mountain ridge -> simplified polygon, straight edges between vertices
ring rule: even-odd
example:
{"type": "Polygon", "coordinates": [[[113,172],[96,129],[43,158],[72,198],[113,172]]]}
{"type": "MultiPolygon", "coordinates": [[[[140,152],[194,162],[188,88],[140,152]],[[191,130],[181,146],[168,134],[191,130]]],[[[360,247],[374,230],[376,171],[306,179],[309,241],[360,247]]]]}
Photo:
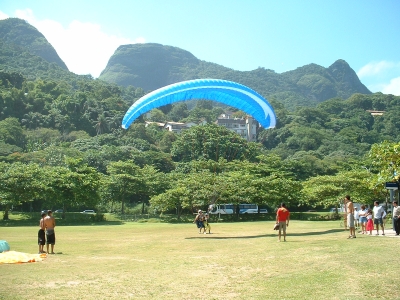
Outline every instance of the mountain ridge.
{"type": "Polygon", "coordinates": [[[200,60],[188,51],[176,47],[153,43],[137,44],[121,45],[110,58],[106,67],[100,75],[98,79],[124,86],[138,86],[148,91],[154,90],[167,85],[182,81],[194,79],[211,78],[230,80],[247,85],[266,97],[273,97],[287,105],[301,105],[314,106],[319,103],[334,97],[347,98],[355,93],[370,94],[372,93],[361,83],[357,75],[347,62],[342,59],[337,60],[327,68],[312,63],[287,72],[279,73],[262,67],[251,71],[238,71],[213,63],[200,60]]]}
{"type": "Polygon", "coordinates": [[[7,43],[14,44],[21,47],[25,48],[29,53],[36,55],[42,58],[51,63],[55,63],[63,69],[68,70],[67,66],[61,59],[54,48],[47,40],[42,33],[41,33],[33,26],[24,20],[16,18],[9,18],[4,20],[0,21],[0,39],[7,43]]]}
{"type": "MultiPolygon", "coordinates": [[[[209,78],[222,79],[237,82],[248,86],[267,98],[272,98],[284,104],[288,109],[292,110],[299,106],[315,106],[319,103],[335,97],[345,99],[356,93],[367,94],[372,94],[360,81],[356,74],[346,61],[339,59],[327,68],[312,63],[287,72],[279,73],[262,67],[249,71],[239,71],[217,64],[198,59],[191,53],[181,48],[154,43],[120,45],[111,57],[98,79],[125,87],[130,86],[141,88],[145,91],[151,91],[167,85],[186,80],[209,78]]],[[[53,47],[37,29],[21,19],[11,18],[0,21],[0,69],[19,72],[28,78],[49,78],[53,79],[80,76],[70,72],[53,47]]]]}

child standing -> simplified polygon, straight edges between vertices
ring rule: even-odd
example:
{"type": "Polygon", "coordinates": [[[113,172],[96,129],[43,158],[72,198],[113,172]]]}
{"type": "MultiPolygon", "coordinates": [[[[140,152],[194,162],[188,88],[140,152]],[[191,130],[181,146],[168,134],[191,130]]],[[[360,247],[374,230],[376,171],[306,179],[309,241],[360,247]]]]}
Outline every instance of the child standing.
{"type": "Polygon", "coordinates": [[[372,235],[372,231],[374,228],[374,226],[372,216],[372,210],[370,209],[369,208],[366,216],[367,218],[366,231],[368,232],[369,230],[369,235],[372,235]]]}

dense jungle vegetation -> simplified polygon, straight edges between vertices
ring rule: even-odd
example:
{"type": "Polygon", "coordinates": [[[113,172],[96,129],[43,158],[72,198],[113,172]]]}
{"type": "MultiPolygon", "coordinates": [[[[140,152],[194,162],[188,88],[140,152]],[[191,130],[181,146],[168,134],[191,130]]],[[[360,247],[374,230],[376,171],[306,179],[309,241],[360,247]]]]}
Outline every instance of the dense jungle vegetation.
{"type": "Polygon", "coordinates": [[[148,119],[154,121],[176,120],[181,121],[211,120],[207,125],[195,126],[177,135],[154,126],[145,127],[142,117],[127,130],[120,129],[121,120],[128,107],[144,93],[142,88],[123,87],[91,79],[78,77],[71,84],[70,80],[28,80],[17,72],[0,72],[0,201],[6,211],[13,206],[26,211],[47,208],[61,208],[70,211],[96,207],[102,211],[125,211],[138,204],[151,204],[151,209],[159,212],[172,211],[180,214],[194,207],[205,207],[211,203],[254,203],[273,208],[283,200],[291,206],[334,206],[346,192],[363,202],[386,197],[387,192],[383,187],[384,180],[393,180],[393,169],[398,168],[394,162],[388,168],[389,154],[399,140],[400,97],[378,93],[369,95],[355,94],[346,100],[334,98],[321,103],[316,107],[299,107],[295,112],[288,112],[281,103],[270,99],[278,117],[278,125],[276,129],[260,130],[257,143],[250,143],[224,128],[211,123],[223,109],[208,101],[197,101],[191,110],[184,102],[154,111],[148,119]],[[369,110],[385,111],[382,116],[372,116],[369,110]]]}
{"type": "MultiPolygon", "coordinates": [[[[92,209],[102,212],[128,212],[137,206],[154,213],[171,212],[180,215],[193,209],[215,203],[255,203],[273,210],[282,200],[296,210],[337,205],[345,194],[351,194],[355,201],[366,203],[387,198],[388,192],[384,187],[384,182],[398,180],[399,168],[400,97],[378,93],[372,95],[345,61],[339,59],[328,68],[312,64],[281,74],[261,68],[248,72],[240,72],[199,60],[190,53],[178,48],[156,44],[124,45],[117,49],[99,79],[70,72],[43,35],[25,21],[12,18],[0,21],[0,206],[6,219],[11,208],[23,211],[39,211],[43,209],[62,209],[69,211],[92,209]],[[121,121],[127,109],[150,89],[181,80],[211,77],[236,81],[251,87],[267,97],[278,117],[277,127],[269,130],[260,129],[257,142],[248,142],[232,132],[213,123],[224,110],[234,109],[201,99],[153,109],[150,116],[143,116],[127,130],[121,129],[121,121]],[[153,125],[145,126],[144,119],[157,122],[171,121],[192,122],[207,121],[206,125],[195,126],[177,135],[153,125]],[[370,111],[381,111],[381,115],[372,115],[370,111]],[[126,84],[138,81],[137,86],[126,84]],[[114,83],[122,80],[124,84],[114,83]]],[[[240,118],[244,114],[237,110],[234,114],[240,118]]]]}

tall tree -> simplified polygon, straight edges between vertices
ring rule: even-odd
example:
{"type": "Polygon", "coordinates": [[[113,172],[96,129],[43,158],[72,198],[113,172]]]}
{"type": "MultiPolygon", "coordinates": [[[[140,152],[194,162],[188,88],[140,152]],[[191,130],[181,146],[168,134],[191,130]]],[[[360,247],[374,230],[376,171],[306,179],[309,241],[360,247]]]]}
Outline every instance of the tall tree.
{"type": "Polygon", "coordinates": [[[125,204],[128,199],[142,190],[143,186],[143,180],[142,175],[140,171],[140,167],[135,164],[131,162],[125,162],[119,161],[110,163],[107,169],[109,176],[106,182],[106,189],[108,193],[113,195],[114,199],[118,199],[121,203],[121,213],[124,214],[124,208],[125,204]]]}

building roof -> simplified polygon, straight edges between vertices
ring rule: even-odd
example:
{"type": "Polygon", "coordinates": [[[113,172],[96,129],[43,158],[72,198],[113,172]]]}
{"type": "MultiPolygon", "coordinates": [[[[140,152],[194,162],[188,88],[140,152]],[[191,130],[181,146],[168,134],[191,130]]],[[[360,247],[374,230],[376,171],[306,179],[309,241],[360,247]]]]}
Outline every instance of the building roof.
{"type": "Polygon", "coordinates": [[[380,116],[384,114],[385,112],[385,111],[369,110],[365,110],[368,112],[373,116],[380,116]]]}

